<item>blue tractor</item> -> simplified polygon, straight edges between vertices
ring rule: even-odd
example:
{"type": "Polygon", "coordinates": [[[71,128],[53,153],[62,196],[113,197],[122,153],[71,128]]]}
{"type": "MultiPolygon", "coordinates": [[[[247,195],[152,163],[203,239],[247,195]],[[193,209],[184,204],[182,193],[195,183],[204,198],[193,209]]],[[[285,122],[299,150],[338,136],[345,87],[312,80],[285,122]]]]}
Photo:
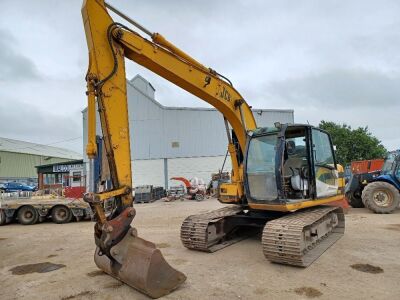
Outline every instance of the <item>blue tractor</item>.
{"type": "Polygon", "coordinates": [[[400,203],[400,151],[396,151],[388,154],[384,164],[380,175],[376,177],[366,185],[362,192],[362,203],[373,212],[383,214],[392,212],[399,207],[400,203]]]}

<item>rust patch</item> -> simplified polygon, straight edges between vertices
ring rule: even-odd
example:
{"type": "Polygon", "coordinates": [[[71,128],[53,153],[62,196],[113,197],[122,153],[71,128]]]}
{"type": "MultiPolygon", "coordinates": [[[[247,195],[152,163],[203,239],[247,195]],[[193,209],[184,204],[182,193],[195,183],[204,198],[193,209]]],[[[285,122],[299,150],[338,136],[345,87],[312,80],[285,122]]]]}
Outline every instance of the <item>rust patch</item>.
{"type": "Polygon", "coordinates": [[[8,270],[11,271],[13,275],[23,275],[33,273],[44,273],[51,272],[67,266],[63,264],[56,264],[48,262],[45,262],[41,263],[31,264],[21,265],[8,270]]]}
{"type": "Polygon", "coordinates": [[[166,243],[158,243],[156,244],[157,248],[166,248],[170,247],[170,244],[166,243]]]}
{"type": "Polygon", "coordinates": [[[368,264],[354,264],[350,266],[350,267],[358,271],[368,273],[374,274],[383,273],[384,271],[381,267],[377,266],[375,266],[368,264]]]}
{"type": "Polygon", "coordinates": [[[47,258],[57,257],[59,255],[53,254],[49,255],[48,254],[47,258]]]}
{"type": "Polygon", "coordinates": [[[302,287],[294,289],[294,292],[298,295],[303,295],[307,297],[308,298],[314,298],[322,296],[323,294],[322,292],[312,287],[302,287]]]}
{"type": "Polygon", "coordinates": [[[385,228],[389,230],[400,231],[400,224],[389,224],[391,225],[387,225],[385,228]]]}
{"type": "Polygon", "coordinates": [[[110,288],[115,289],[120,287],[125,284],[119,281],[115,281],[117,282],[113,282],[105,285],[104,288],[110,288]]]}
{"type": "Polygon", "coordinates": [[[87,296],[88,297],[95,294],[97,292],[91,291],[82,291],[84,292],[80,292],[80,293],[68,296],[62,297],[61,300],[67,300],[74,299],[78,298],[87,299],[87,296]]]}
{"type": "Polygon", "coordinates": [[[105,273],[104,272],[100,270],[95,270],[97,271],[93,271],[86,274],[87,276],[91,277],[102,276],[107,274],[105,273]]]}

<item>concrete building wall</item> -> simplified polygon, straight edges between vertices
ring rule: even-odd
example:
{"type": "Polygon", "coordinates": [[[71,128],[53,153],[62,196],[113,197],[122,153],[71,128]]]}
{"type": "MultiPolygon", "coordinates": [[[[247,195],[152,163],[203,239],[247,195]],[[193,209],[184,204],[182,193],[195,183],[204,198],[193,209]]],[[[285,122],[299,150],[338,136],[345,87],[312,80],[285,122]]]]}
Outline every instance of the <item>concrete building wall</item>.
{"type": "Polygon", "coordinates": [[[164,159],[155,159],[153,160],[136,160],[132,161],[132,165],[133,181],[134,186],[144,185],[151,184],[157,186],[164,186],[165,181],[164,172],[164,159]]]}
{"type": "MultiPolygon", "coordinates": [[[[176,158],[168,159],[168,186],[180,185],[181,183],[174,180],[170,180],[171,177],[184,177],[188,179],[195,177],[202,178],[207,184],[211,179],[211,173],[217,173],[222,167],[225,156],[214,156],[212,157],[200,157],[180,158],[176,158]]],[[[229,156],[228,156],[225,163],[224,168],[225,171],[231,171],[231,161],[229,156]]]]}

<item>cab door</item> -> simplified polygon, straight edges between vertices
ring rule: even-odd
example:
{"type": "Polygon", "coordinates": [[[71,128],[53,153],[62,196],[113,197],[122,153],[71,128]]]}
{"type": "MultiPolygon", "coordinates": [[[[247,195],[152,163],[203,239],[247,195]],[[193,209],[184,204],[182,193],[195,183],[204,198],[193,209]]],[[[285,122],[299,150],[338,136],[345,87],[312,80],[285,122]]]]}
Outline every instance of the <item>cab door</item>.
{"type": "Polygon", "coordinates": [[[338,173],[336,169],[336,164],[334,155],[333,148],[329,135],[325,132],[316,128],[312,128],[312,147],[314,170],[315,182],[315,186],[316,194],[317,198],[324,198],[334,196],[338,194],[339,186],[338,173]]]}

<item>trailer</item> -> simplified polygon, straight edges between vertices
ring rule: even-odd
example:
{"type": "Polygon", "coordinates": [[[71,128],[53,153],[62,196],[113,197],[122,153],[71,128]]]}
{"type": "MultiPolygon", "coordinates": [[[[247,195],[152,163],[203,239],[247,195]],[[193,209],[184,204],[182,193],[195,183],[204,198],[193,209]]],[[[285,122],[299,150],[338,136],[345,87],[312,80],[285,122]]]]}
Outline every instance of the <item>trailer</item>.
{"type": "Polygon", "coordinates": [[[50,219],[55,223],[60,224],[71,222],[73,220],[79,221],[85,219],[90,219],[92,216],[92,212],[88,204],[81,199],[66,198],[58,195],[34,196],[30,196],[29,193],[23,194],[17,193],[13,195],[2,194],[0,198],[0,225],[4,225],[16,221],[23,225],[32,225],[50,219]]]}

